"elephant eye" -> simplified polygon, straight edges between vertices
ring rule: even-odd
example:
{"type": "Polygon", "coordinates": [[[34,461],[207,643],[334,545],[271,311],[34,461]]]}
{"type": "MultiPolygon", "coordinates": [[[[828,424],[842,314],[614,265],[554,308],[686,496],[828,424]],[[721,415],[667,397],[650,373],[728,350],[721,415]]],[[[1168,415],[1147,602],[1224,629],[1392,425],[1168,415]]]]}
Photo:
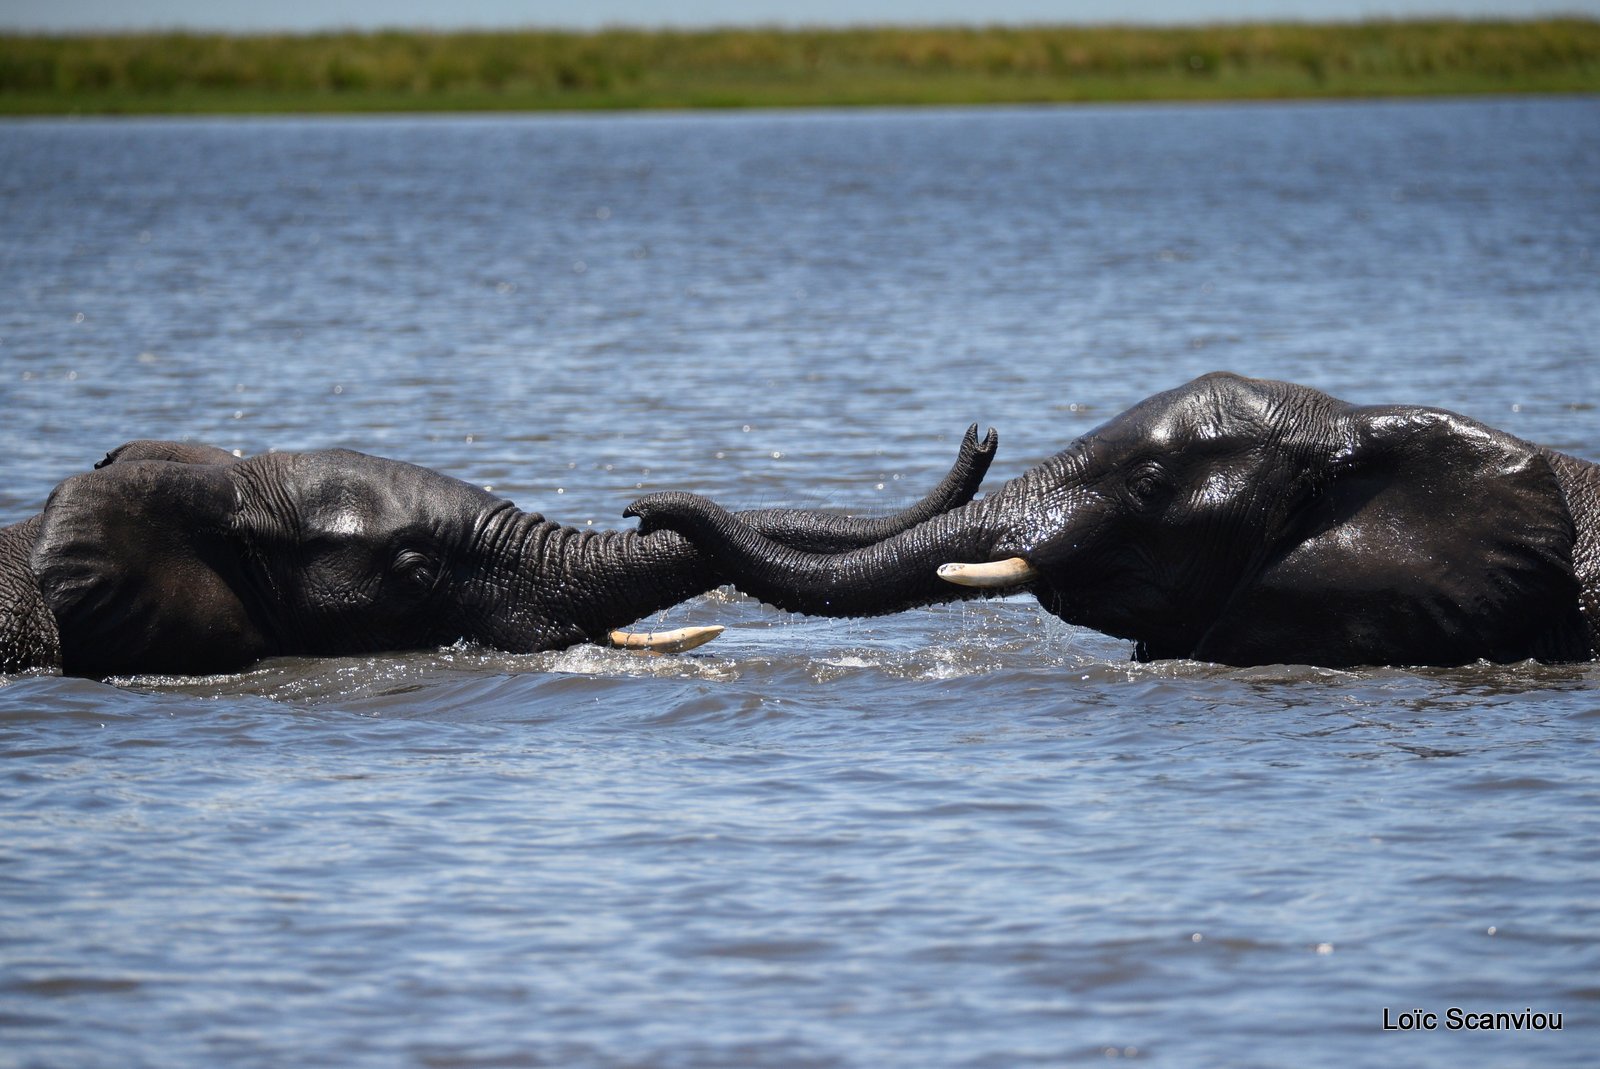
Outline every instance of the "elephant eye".
{"type": "Polygon", "coordinates": [[[1158,502],[1164,494],[1167,484],[1161,472],[1152,466],[1146,466],[1135,470],[1128,478],[1127,487],[1136,502],[1142,505],[1151,505],[1158,502]]]}
{"type": "Polygon", "coordinates": [[[433,585],[435,574],[434,562],[426,554],[413,550],[402,550],[395,556],[391,569],[395,575],[419,586],[426,588],[433,585]]]}

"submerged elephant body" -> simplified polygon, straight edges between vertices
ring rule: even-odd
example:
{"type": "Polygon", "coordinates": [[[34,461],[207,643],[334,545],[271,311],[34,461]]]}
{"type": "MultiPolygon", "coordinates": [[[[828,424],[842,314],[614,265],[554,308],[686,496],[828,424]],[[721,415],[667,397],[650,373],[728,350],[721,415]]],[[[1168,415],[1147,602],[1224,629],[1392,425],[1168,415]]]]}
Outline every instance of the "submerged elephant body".
{"type": "Polygon", "coordinates": [[[835,616],[875,615],[942,600],[1026,590],[1062,619],[1134,641],[1139,660],[1182,657],[1239,665],[1283,662],[1339,665],[1591,660],[1600,648],[1600,467],[1441,410],[1402,406],[1356,407],[1309,388],[1218,373],[1145,400],[988,496],[869,547],[824,555],[778,544],[709,501],[686,494],[654,494],[629,506],[646,530],[677,529],[715,556],[737,588],[788,610],[835,616]]]}
{"type": "MultiPolygon", "coordinates": [[[[457,479],[409,464],[342,450],[238,458],[221,450],[181,443],[138,441],[114,450],[94,469],[57,486],[42,514],[0,531],[0,672],[42,667],[91,677],[150,672],[188,674],[236,670],[266,656],[341,654],[431,648],[463,640],[516,652],[558,649],[586,641],[605,642],[614,630],[723,583],[716,563],[676,533],[594,532],[567,528],[457,479]]],[[[927,498],[901,513],[878,519],[857,519],[798,510],[761,510],[740,515],[764,536],[814,552],[834,552],[877,542],[971,499],[995,451],[994,433],[980,443],[972,427],[949,474],[927,498]]]]}

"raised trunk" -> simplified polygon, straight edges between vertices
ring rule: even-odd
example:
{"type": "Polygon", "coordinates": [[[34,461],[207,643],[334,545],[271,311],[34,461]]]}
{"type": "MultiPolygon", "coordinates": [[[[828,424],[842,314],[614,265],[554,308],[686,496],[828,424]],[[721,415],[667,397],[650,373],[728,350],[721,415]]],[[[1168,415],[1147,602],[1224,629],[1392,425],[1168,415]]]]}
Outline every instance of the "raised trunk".
{"type": "Polygon", "coordinates": [[[998,434],[991,428],[981,443],[977,437],[978,424],[972,424],[964,434],[956,462],[941,482],[919,502],[895,514],[877,518],[840,516],[795,509],[750,510],[738,513],[736,518],[765,537],[790,548],[818,554],[832,554],[865,547],[904,532],[939,515],[970,502],[978,490],[996,453],[998,434]]]}
{"type": "Polygon", "coordinates": [[[970,504],[872,545],[838,554],[815,553],[783,544],[764,533],[793,534],[789,516],[774,524],[771,513],[730,514],[713,505],[733,541],[750,546],[747,556],[724,552],[714,536],[688,538],[674,530],[590,532],[557,525],[530,514],[519,517],[521,577],[505,616],[514,622],[514,636],[495,637],[494,644],[523,649],[561,648],[584,641],[606,643],[610,632],[727,583],[781,607],[823,615],[877,615],[916,605],[981,595],[937,579],[936,566],[948,559],[984,559],[988,540],[978,528],[967,529],[981,514],[970,504]],[[907,569],[904,564],[913,552],[926,566],[907,569]],[[851,590],[852,576],[861,576],[859,588],[851,590]]]}
{"type": "Polygon", "coordinates": [[[629,511],[656,524],[670,524],[716,560],[725,577],[741,591],[786,610],[824,616],[868,616],[886,614],[929,603],[982,596],[983,590],[953,585],[937,577],[937,568],[945,562],[989,560],[997,541],[991,498],[939,515],[900,534],[851,551],[829,554],[813,553],[776,542],[713,503],[689,494],[658,494],[635,503],[629,511]]]}
{"type": "MultiPolygon", "coordinates": [[[[612,531],[592,532],[559,526],[533,514],[516,514],[500,534],[518,545],[520,597],[506,611],[520,620],[513,648],[559,648],[583,641],[606,642],[613,630],[736,579],[723,558],[706,552],[673,530],[612,531]]],[[[992,429],[980,443],[975,424],[966,430],[955,465],[929,494],[905,510],[880,518],[847,517],[794,509],[753,510],[727,516],[733,525],[786,554],[817,557],[865,548],[905,533],[972,500],[995,454],[998,436],[992,429]]],[[[965,596],[934,586],[925,600],[965,596]]]]}

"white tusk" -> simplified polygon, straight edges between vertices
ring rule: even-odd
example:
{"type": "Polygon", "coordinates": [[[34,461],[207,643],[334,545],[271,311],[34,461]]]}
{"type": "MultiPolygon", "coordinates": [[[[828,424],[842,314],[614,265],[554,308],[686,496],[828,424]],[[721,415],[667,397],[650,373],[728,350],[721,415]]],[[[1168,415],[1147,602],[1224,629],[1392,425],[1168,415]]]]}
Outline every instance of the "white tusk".
{"type": "Polygon", "coordinates": [[[1034,580],[1038,573],[1027,561],[1018,556],[1006,560],[982,564],[948,563],[942,565],[936,570],[939,577],[954,584],[977,588],[995,588],[1015,586],[1034,580]]]}
{"type": "Polygon", "coordinates": [[[617,630],[610,632],[608,637],[613,646],[620,648],[661,653],[678,653],[693,649],[714,639],[726,629],[720,625],[685,627],[661,632],[636,633],[617,630]]]}

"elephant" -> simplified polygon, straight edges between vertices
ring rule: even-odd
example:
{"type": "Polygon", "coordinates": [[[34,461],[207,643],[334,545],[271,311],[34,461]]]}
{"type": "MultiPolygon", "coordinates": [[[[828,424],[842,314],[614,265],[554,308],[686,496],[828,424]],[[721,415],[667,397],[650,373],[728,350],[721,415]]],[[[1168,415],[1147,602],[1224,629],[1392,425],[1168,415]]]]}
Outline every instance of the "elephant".
{"type": "Polygon", "coordinates": [[[782,545],[703,498],[683,493],[649,494],[627,508],[645,531],[678,530],[717,559],[737,589],[784,609],[828,616],[870,616],[957,598],[1030,591],[1057,618],[1133,642],[1136,661],[1184,658],[1233,666],[1290,663],[1337,667],[1593,660],[1600,647],[1600,465],[1527,442],[1442,409],[1400,405],[1354,406],[1311,388],[1217,372],[1143,400],[993,492],[872,545],[828,554],[782,545]]]}
{"type": "MultiPolygon", "coordinates": [[[[557,524],[475,486],[422,467],[342,449],[241,457],[209,446],[139,439],[113,450],[93,469],[58,484],[41,514],[0,530],[0,672],[39,668],[95,678],[134,674],[209,674],[236,671],[274,655],[339,655],[442,647],[461,640],[515,652],[561,649],[585,641],[677,651],[714,637],[720,626],[652,637],[614,630],[724,583],[714,561],[674,532],[582,531],[557,524]]],[[[810,552],[836,552],[877,542],[971,500],[995,454],[995,431],[979,442],[975,425],[966,432],[953,468],[926,498],[897,514],[874,519],[773,508],[742,513],[741,520],[773,541],[810,552]]]]}

